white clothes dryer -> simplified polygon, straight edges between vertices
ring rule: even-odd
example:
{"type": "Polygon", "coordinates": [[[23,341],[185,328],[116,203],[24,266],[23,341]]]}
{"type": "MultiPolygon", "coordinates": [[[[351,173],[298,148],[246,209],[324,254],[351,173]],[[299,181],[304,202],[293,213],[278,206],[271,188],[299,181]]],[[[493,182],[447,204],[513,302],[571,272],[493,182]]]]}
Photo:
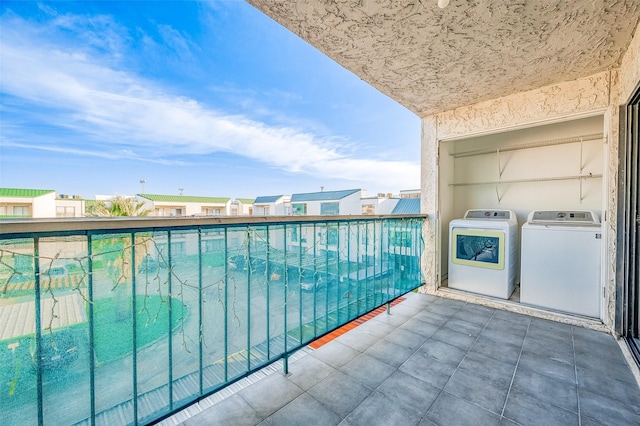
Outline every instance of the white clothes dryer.
{"type": "Polygon", "coordinates": [[[518,237],[518,225],[515,213],[509,210],[468,210],[463,219],[452,220],[449,225],[449,242],[448,287],[499,298],[508,299],[515,289],[518,263],[517,243],[518,237]]]}

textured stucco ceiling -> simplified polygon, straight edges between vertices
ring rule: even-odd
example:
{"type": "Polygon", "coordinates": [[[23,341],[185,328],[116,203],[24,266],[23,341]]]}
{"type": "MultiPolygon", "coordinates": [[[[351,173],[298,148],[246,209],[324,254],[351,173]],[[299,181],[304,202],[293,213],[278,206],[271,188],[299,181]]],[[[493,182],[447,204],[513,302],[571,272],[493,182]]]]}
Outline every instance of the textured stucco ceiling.
{"type": "Polygon", "coordinates": [[[462,106],[556,83],[589,76],[601,71],[617,67],[632,37],[640,15],[640,0],[452,0],[446,9],[437,8],[437,0],[246,0],[376,88],[421,116],[453,109],[462,106]]]}

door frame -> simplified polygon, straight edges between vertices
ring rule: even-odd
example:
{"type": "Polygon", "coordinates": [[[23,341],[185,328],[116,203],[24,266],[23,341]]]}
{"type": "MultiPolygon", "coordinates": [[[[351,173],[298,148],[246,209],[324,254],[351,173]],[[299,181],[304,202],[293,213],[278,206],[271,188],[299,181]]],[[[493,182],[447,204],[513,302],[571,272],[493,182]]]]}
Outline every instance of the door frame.
{"type": "Polygon", "coordinates": [[[640,81],[628,102],[620,107],[619,147],[617,226],[616,279],[616,304],[615,331],[626,340],[636,361],[640,366],[640,204],[640,197],[638,193],[640,189],[640,81]]]}

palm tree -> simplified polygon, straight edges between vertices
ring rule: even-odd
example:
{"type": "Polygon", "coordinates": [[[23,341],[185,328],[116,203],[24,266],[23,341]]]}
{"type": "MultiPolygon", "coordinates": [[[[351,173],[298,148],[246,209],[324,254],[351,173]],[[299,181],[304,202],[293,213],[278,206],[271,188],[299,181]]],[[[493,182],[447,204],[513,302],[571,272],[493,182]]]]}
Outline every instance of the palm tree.
{"type": "Polygon", "coordinates": [[[147,216],[150,212],[150,210],[144,208],[144,203],[140,202],[133,198],[126,198],[121,196],[117,196],[107,201],[101,200],[96,202],[91,206],[87,208],[87,215],[93,217],[109,217],[132,216],[147,216]]]}

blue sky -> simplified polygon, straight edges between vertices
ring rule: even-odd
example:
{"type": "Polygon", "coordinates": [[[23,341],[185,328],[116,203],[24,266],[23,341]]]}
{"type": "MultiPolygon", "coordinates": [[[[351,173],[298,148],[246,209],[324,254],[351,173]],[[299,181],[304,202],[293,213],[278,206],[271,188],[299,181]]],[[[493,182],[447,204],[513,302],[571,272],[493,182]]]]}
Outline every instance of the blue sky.
{"type": "Polygon", "coordinates": [[[184,195],[242,197],[296,193],[357,188],[367,189],[370,195],[419,188],[420,118],[379,92],[242,0],[195,2],[178,1],[16,2],[1,0],[0,11],[0,187],[50,189],[91,199],[97,194],[133,194],[141,192],[140,179],[146,179],[145,193],[184,195]]]}

